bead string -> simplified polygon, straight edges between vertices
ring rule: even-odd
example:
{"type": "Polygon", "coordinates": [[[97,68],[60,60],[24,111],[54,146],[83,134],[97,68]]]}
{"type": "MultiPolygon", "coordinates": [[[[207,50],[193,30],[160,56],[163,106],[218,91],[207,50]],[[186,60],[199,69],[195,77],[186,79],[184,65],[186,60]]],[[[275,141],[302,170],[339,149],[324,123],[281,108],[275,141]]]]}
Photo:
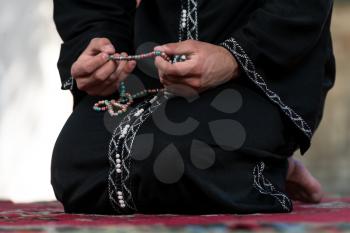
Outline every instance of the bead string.
{"type": "MultiPolygon", "coordinates": [[[[156,94],[160,92],[164,91],[164,89],[146,89],[141,91],[134,94],[126,93],[126,91],[123,95],[126,97],[122,97],[122,92],[120,90],[120,98],[116,100],[117,99],[107,100],[101,100],[94,104],[93,109],[96,111],[108,111],[108,113],[112,116],[117,116],[122,114],[126,112],[131,104],[136,100],[136,99],[145,97],[151,94],[156,94]]],[[[120,88],[121,89],[125,89],[125,83],[121,81],[120,88]]]]}
{"type": "Polygon", "coordinates": [[[164,52],[159,51],[155,50],[155,51],[143,54],[137,55],[133,55],[125,56],[121,55],[119,56],[115,56],[113,55],[109,56],[109,60],[118,61],[130,61],[135,60],[135,61],[144,59],[157,57],[159,56],[166,60],[170,62],[171,60],[169,56],[164,52]]]}
{"type": "MultiPolygon", "coordinates": [[[[112,116],[117,116],[122,114],[126,112],[131,104],[137,99],[145,97],[152,94],[156,94],[160,92],[165,92],[165,88],[159,89],[145,89],[139,92],[132,94],[126,92],[126,87],[125,82],[121,81],[119,88],[119,95],[120,95],[119,99],[105,100],[101,100],[94,104],[93,109],[96,111],[107,111],[112,116]]],[[[115,56],[113,55],[109,56],[109,60],[118,62],[119,61],[132,61],[132,60],[136,61],[149,58],[161,57],[167,61],[172,63],[181,62],[185,61],[187,59],[186,55],[176,55],[171,58],[164,52],[159,51],[155,50],[155,51],[143,54],[138,55],[120,56],[115,56]]]]}
{"type": "Polygon", "coordinates": [[[172,58],[165,53],[157,50],[155,50],[155,51],[143,54],[136,55],[122,56],[124,55],[117,56],[111,55],[109,56],[109,60],[116,61],[132,61],[132,60],[136,61],[144,59],[159,57],[161,57],[165,60],[171,63],[182,62],[188,59],[186,55],[176,55],[172,57],[172,58]]]}

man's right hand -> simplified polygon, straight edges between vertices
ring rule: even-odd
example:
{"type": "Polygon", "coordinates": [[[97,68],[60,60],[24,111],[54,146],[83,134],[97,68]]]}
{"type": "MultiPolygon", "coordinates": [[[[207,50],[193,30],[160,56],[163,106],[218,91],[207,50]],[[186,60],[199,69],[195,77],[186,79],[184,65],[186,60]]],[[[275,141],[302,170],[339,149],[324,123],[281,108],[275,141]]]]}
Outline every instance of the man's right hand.
{"type": "MultiPolygon", "coordinates": [[[[71,73],[75,80],[79,89],[93,96],[107,96],[112,94],[117,91],[120,83],[122,81],[133,71],[136,65],[135,61],[125,62],[127,61],[117,62],[108,60],[109,55],[115,54],[115,48],[109,40],[105,38],[96,38],[91,40],[90,44],[88,46],[78,59],[72,66],[71,73]]],[[[120,54],[126,56],[126,53],[120,54]]]]}

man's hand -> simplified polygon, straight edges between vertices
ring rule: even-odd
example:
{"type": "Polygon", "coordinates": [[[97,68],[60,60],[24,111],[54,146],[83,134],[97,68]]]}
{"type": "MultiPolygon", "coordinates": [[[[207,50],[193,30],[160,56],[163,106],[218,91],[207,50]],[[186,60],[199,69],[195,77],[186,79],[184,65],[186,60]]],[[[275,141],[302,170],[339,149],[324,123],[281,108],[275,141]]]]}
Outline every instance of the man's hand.
{"type": "MultiPolygon", "coordinates": [[[[110,61],[108,59],[109,55],[115,54],[115,48],[109,40],[105,38],[96,38],[91,40],[90,44],[88,46],[78,59],[72,66],[71,73],[77,83],[78,89],[84,91],[90,95],[95,96],[107,96],[112,94],[119,89],[119,83],[127,77],[132,72],[136,65],[136,62],[132,61],[128,62],[124,61],[120,62],[110,61]]],[[[120,55],[128,55],[123,53],[120,55]]]]}
{"type": "Polygon", "coordinates": [[[158,69],[161,82],[166,86],[176,85],[177,87],[183,85],[188,86],[199,92],[218,86],[231,80],[238,76],[239,70],[238,64],[232,54],[223,47],[203,42],[191,40],[188,40],[183,42],[167,44],[165,45],[156,47],[155,50],[160,50],[171,56],[174,55],[186,55],[188,60],[172,64],[166,61],[162,57],[157,57],[155,63],[158,69]]]}

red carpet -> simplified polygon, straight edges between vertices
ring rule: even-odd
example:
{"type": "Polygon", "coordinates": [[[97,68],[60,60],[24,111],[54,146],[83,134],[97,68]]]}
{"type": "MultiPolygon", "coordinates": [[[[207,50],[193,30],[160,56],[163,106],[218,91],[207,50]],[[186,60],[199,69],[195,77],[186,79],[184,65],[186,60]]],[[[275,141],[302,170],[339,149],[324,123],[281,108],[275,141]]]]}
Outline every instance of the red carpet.
{"type": "Polygon", "coordinates": [[[114,227],[116,231],[112,232],[145,232],[145,230],[152,232],[186,232],[230,232],[239,229],[245,232],[253,231],[256,232],[281,232],[350,232],[350,198],[343,198],[341,199],[327,199],[323,203],[316,205],[308,205],[295,203],[295,210],[290,214],[266,214],[239,216],[241,215],[221,215],[199,216],[149,215],[119,216],[75,215],[68,215],[63,213],[61,205],[55,202],[45,203],[19,204],[15,204],[11,202],[0,201],[0,232],[60,232],[60,229],[65,229],[64,232],[100,232],[107,231],[114,227]]]}

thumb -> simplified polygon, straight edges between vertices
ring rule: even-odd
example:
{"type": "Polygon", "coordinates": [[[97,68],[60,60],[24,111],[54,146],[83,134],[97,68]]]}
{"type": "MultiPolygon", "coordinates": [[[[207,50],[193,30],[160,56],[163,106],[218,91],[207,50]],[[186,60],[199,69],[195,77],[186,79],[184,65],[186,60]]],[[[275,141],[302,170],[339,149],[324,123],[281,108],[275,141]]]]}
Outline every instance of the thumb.
{"type": "Polygon", "coordinates": [[[95,38],[91,40],[89,45],[88,46],[85,51],[85,53],[89,55],[94,56],[102,52],[104,53],[111,54],[115,53],[115,49],[113,45],[109,39],[105,38],[95,38]]]}
{"type": "Polygon", "coordinates": [[[185,42],[179,42],[177,43],[171,43],[160,46],[155,47],[154,50],[156,50],[164,52],[168,55],[172,56],[173,55],[191,54],[195,52],[194,51],[193,47],[190,46],[189,43],[185,42]]]}

